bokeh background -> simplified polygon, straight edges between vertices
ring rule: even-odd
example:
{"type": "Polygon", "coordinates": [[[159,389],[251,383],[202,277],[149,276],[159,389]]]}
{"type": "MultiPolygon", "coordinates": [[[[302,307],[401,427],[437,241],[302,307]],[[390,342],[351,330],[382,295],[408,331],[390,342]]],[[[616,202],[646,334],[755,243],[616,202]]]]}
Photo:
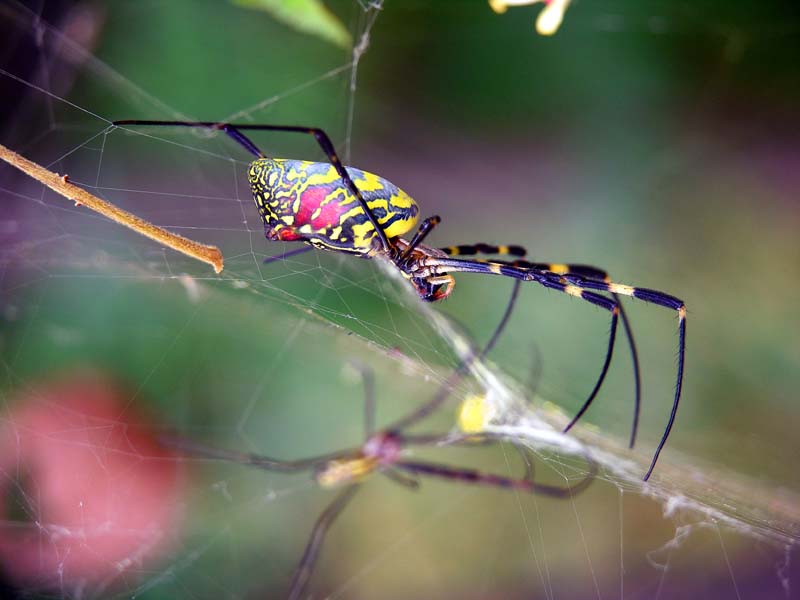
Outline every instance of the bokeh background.
{"type": "MultiPolygon", "coordinates": [[[[26,597],[282,597],[313,520],[330,497],[304,477],[259,473],[240,466],[175,460],[167,450],[145,449],[129,435],[98,452],[102,442],[54,434],[27,415],[37,406],[45,414],[77,411],[61,407],[77,386],[104,382],[114,419],[102,409],[76,429],[94,432],[98,413],[111,431],[133,427],[153,437],[177,430],[182,436],[277,456],[300,457],[358,444],[362,433],[361,385],[347,370],[348,360],[369,365],[378,381],[379,417],[384,423],[428,396],[455,363],[446,341],[372,264],[317,253],[259,268],[259,259],[291,249],[262,237],[243,176],[247,158],[230,140],[183,131],[112,132],[100,136],[112,118],[229,118],[323,126],[349,163],[385,176],[444,219],[431,242],[522,243],[537,260],[604,266],[620,282],[655,288],[680,296],[689,307],[685,397],[662,462],[665,490],[679,494],[691,477],[706,498],[744,521],[727,523],[664,503],[608,476],[571,503],[430,482],[413,494],[388,481],[373,481],[332,531],[310,589],[317,598],[796,597],[800,570],[790,541],[797,538],[800,243],[800,16],[794,2],[575,2],[552,39],[536,36],[536,6],[494,14],[485,2],[384,1],[382,11],[363,1],[327,3],[358,43],[369,39],[355,71],[351,52],[228,2],[11,2],[1,10],[3,142],[136,213],[183,234],[219,245],[228,261],[221,277],[72,206],[4,166],[2,171],[1,372],[4,442],[29,438],[89,448],[111,488],[125,467],[105,454],[126,455],[136,466],[159,465],[159,478],[140,473],[146,496],[147,480],[171,508],[170,526],[155,518],[161,537],[102,557],[83,573],[69,557],[82,549],[99,554],[87,533],[75,543],[42,525],[53,516],[39,478],[55,444],[4,445],[5,514],[0,529],[3,545],[35,543],[40,564],[53,571],[19,575],[20,557],[6,551],[6,593],[26,597]],[[772,523],[787,543],[752,535],[743,522],[772,523]],[[738,491],[719,498],[717,485],[738,491]]],[[[581,404],[599,371],[608,327],[605,315],[576,301],[531,286],[523,289],[511,326],[491,358],[504,373],[569,414],[581,404]]],[[[630,454],[646,462],[663,430],[674,386],[676,319],[666,310],[629,302],[645,376],[640,444],[630,454]]],[[[438,309],[458,320],[479,341],[491,334],[512,284],[487,277],[459,277],[456,292],[438,309]]],[[[606,386],[586,420],[605,436],[625,442],[633,409],[631,369],[621,344],[606,386]]],[[[507,471],[514,456],[499,449],[429,451],[431,458],[507,471]]],[[[258,141],[270,154],[320,160],[320,151],[309,140],[262,135],[258,141]]],[[[119,504],[97,503],[107,519],[66,512],[73,525],[114,523],[130,492],[116,494],[119,504]]],[[[87,476],[74,501],[90,501],[98,482],[87,476]]],[[[441,430],[452,426],[452,409],[434,419],[441,430]]]]}

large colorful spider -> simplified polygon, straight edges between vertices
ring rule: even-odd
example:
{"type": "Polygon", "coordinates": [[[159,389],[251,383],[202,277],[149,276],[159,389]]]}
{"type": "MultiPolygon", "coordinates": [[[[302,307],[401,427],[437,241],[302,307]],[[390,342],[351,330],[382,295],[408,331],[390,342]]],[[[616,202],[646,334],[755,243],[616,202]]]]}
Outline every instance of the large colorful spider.
{"type": "MultiPolygon", "coordinates": [[[[309,471],[318,486],[325,489],[341,488],[339,492],[320,514],[312,529],[301,558],[293,573],[287,598],[295,600],[301,597],[311,578],[328,530],[359,489],[365,478],[374,473],[381,473],[393,481],[411,489],[418,489],[421,477],[429,477],[488,487],[508,489],[563,499],[570,499],[587,489],[597,474],[597,464],[587,456],[587,468],[578,481],[562,486],[535,482],[533,465],[529,449],[502,437],[490,433],[406,434],[404,429],[424,419],[431,412],[417,410],[380,432],[374,429],[375,402],[372,372],[365,368],[359,368],[364,383],[366,440],[362,446],[319,456],[297,460],[282,460],[251,453],[218,449],[181,438],[163,438],[164,443],[180,450],[192,457],[226,461],[270,471],[287,473],[309,471]],[[473,446],[502,443],[510,442],[521,455],[524,467],[523,477],[518,478],[413,459],[413,447],[450,446],[473,446]]],[[[439,390],[435,398],[424,406],[438,405],[449,394],[451,377],[439,390]]],[[[455,379],[461,376],[468,361],[454,372],[455,379]]],[[[506,323],[504,318],[498,330],[506,323]]]]}
{"type": "Polygon", "coordinates": [[[618,319],[621,315],[634,361],[636,399],[630,447],[635,443],[640,403],[638,364],[635,344],[618,296],[629,296],[677,311],[678,316],[679,344],[675,394],[668,422],[644,478],[649,478],[672,429],[681,394],[685,349],[686,311],[683,301],[660,291],[615,283],[604,270],[587,265],[529,262],[521,259],[527,252],[520,246],[479,244],[434,248],[424,245],[423,241],[440,222],[440,216],[425,218],[410,241],[400,237],[414,229],[420,209],[410,196],[385,179],[359,169],[343,166],[328,135],[322,129],[296,126],[177,121],[122,120],[113,122],[118,126],[156,126],[201,128],[223,131],[257,158],[249,164],[248,176],[254,198],[264,224],[266,237],[271,240],[300,241],[319,249],[348,253],[367,258],[382,257],[392,263],[424,301],[440,301],[451,294],[455,284],[453,273],[477,273],[503,276],[522,281],[533,281],[545,287],[582,299],[611,313],[611,325],[605,360],[599,377],[590,395],[564,430],[568,432],[587,410],[596,396],[608,371],[614,348],[618,319]],[[244,134],[244,130],[300,133],[313,136],[329,159],[329,163],[269,158],[244,134]],[[454,258],[480,254],[508,255],[518,259],[513,261],[454,258]],[[596,291],[610,293],[610,298],[596,291]]]}

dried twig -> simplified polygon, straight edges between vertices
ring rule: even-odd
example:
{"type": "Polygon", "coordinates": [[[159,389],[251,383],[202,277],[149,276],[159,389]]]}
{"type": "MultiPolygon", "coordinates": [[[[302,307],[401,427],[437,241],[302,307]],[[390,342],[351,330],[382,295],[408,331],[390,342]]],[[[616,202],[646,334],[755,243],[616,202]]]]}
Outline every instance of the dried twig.
{"type": "Polygon", "coordinates": [[[217,274],[223,270],[223,255],[217,247],[202,244],[168,231],[117,207],[112,204],[93,195],[84,189],[69,182],[67,175],[58,175],[10,150],[0,144],[0,159],[14,166],[68,199],[74,201],[77,206],[83,205],[126,227],[188,256],[212,265],[217,274]]]}

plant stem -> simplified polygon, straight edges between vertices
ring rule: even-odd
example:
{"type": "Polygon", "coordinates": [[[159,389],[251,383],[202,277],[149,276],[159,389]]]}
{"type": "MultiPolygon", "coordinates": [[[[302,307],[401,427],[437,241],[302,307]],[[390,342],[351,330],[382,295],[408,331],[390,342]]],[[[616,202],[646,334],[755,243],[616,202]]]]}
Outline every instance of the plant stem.
{"type": "Polygon", "coordinates": [[[199,243],[168,231],[117,207],[112,204],[93,195],[84,189],[69,182],[67,175],[59,175],[25,158],[0,144],[0,158],[70,200],[74,201],[77,207],[83,205],[100,214],[143,235],[188,256],[211,265],[217,274],[223,270],[223,255],[217,247],[199,243]]]}

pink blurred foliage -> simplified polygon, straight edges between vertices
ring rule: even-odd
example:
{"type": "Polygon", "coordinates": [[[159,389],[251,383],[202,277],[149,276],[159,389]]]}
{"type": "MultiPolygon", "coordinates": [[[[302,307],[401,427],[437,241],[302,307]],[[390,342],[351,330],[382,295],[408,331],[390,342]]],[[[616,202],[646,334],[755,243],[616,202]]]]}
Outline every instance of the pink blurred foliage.
{"type": "Polygon", "coordinates": [[[173,546],[180,532],[185,482],[173,455],[157,444],[156,431],[131,404],[131,396],[104,374],[83,370],[28,390],[9,403],[0,423],[0,466],[3,516],[0,528],[0,557],[5,571],[19,584],[56,589],[71,596],[76,590],[99,592],[124,580],[129,586],[140,571],[151,566],[173,546]]]}

